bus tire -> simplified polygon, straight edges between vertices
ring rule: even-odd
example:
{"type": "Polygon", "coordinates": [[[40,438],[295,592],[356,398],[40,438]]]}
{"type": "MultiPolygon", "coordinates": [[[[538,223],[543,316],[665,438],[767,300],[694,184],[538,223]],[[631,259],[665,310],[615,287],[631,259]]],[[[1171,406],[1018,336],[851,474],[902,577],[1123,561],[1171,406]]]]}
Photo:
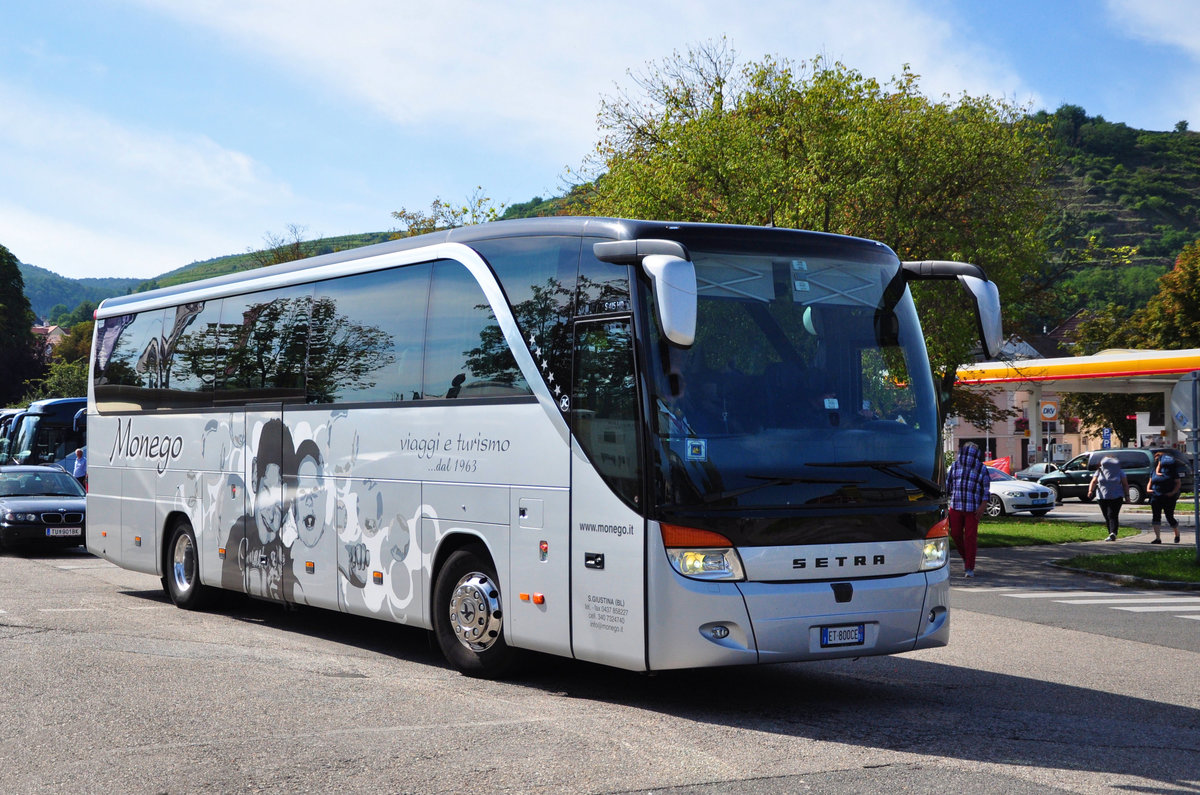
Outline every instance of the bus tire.
{"type": "Polygon", "coordinates": [[[212,588],[201,583],[199,578],[198,547],[193,529],[187,519],[178,519],[171,527],[162,580],[164,590],[173,603],[179,608],[191,610],[201,609],[211,603],[214,592],[212,588]]]}
{"type": "Polygon", "coordinates": [[[475,548],[463,548],[451,554],[436,577],[433,599],[433,627],[438,644],[448,662],[463,674],[475,677],[491,679],[502,677],[512,668],[516,653],[505,641],[503,631],[503,609],[499,585],[494,568],[486,554],[475,548]]]}

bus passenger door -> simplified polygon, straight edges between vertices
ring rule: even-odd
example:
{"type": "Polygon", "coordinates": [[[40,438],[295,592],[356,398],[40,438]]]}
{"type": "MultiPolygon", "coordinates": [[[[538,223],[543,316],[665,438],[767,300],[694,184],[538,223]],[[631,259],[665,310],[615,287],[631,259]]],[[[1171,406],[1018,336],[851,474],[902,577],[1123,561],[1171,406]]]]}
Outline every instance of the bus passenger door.
{"type": "Polygon", "coordinates": [[[641,505],[641,469],[638,442],[638,405],[630,318],[577,322],[575,328],[574,366],[571,399],[572,450],[571,533],[572,640],[575,657],[633,670],[645,670],[645,521],[635,506],[641,505]]]}

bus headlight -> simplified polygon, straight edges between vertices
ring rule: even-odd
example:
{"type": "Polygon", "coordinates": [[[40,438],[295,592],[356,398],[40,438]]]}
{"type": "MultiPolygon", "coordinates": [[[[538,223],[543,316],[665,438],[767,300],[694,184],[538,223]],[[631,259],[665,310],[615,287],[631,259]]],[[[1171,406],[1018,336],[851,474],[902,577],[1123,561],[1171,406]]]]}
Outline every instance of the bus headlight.
{"type": "Polygon", "coordinates": [[[924,541],[921,570],[926,571],[940,568],[946,564],[949,550],[948,523],[947,519],[942,519],[931,528],[924,541]]]}
{"type": "Polygon", "coordinates": [[[745,576],[740,557],[730,540],[718,533],[662,523],[661,530],[668,558],[672,565],[681,575],[696,579],[734,581],[744,580],[745,576]]]}

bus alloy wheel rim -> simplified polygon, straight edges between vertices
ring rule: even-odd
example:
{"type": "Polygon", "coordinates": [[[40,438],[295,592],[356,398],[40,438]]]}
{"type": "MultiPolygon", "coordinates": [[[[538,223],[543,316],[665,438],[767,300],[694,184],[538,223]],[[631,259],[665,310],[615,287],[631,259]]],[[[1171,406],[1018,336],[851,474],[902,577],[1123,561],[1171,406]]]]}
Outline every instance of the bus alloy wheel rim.
{"type": "Polygon", "coordinates": [[[502,612],[498,589],[489,577],[480,572],[471,572],[460,579],[452,593],[449,609],[451,626],[460,643],[473,651],[479,652],[486,651],[499,639],[502,626],[502,612]]]}
{"type": "Polygon", "coordinates": [[[182,534],[175,544],[173,560],[173,574],[176,587],[179,593],[185,593],[191,588],[194,569],[194,556],[190,538],[182,534]]]}

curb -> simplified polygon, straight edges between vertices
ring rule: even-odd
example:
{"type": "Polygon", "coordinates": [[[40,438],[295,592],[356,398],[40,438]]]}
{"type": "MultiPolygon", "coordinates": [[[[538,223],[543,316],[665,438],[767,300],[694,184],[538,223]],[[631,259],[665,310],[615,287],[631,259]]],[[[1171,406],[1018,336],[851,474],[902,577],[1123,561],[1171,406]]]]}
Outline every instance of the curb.
{"type": "Polygon", "coordinates": [[[1142,578],[1137,576],[1105,572],[1100,572],[1063,565],[1063,560],[1043,561],[1043,565],[1050,566],[1062,570],[1099,578],[1119,583],[1125,585],[1133,585],[1150,588],[1173,590],[1200,590],[1200,583],[1188,581],[1166,581],[1142,578]]]}

